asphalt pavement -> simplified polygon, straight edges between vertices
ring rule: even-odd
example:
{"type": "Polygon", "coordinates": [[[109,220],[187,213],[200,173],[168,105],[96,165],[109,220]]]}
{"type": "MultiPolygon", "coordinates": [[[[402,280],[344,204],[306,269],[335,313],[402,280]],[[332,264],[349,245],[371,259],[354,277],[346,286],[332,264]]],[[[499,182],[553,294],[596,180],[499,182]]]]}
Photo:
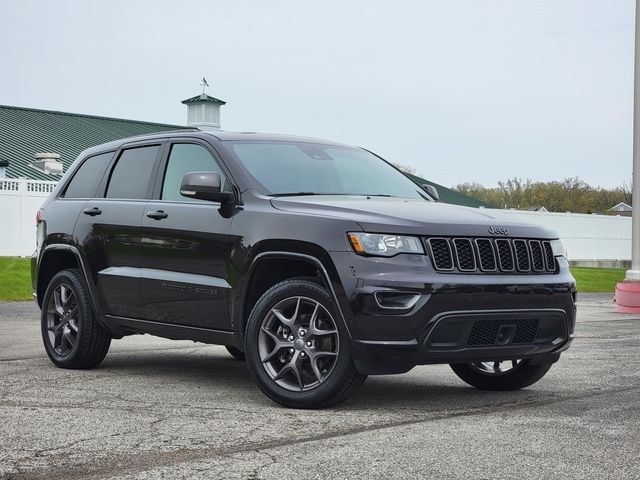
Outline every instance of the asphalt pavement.
{"type": "Polygon", "coordinates": [[[0,479],[133,479],[186,478],[263,479],[352,478],[515,479],[640,478],[640,316],[615,314],[610,296],[584,294],[579,300],[576,342],[542,380],[530,388],[516,392],[481,392],[465,385],[445,366],[423,366],[403,375],[370,377],[355,397],[335,408],[313,411],[283,409],[266,398],[253,383],[244,364],[232,359],[222,347],[138,335],[113,342],[107,358],[96,370],[83,371],[55,369],[44,353],[39,332],[39,312],[34,303],[0,303],[0,479]]]}

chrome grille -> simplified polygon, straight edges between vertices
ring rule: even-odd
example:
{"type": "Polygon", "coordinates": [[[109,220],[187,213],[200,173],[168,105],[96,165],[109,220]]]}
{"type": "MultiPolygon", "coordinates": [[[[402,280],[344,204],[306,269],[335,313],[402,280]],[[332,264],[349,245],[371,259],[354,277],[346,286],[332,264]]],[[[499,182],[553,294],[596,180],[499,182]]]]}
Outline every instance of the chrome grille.
{"type": "Polygon", "coordinates": [[[515,253],[517,269],[522,272],[530,271],[530,264],[528,251],[526,242],[525,240],[517,239],[518,240],[513,240],[513,244],[515,253]]]}
{"type": "Polygon", "coordinates": [[[453,240],[455,257],[458,268],[462,271],[472,271],[476,270],[476,265],[474,251],[471,240],[464,238],[457,238],[453,240]]]}
{"type": "Polygon", "coordinates": [[[437,270],[446,271],[453,270],[453,257],[451,247],[448,240],[444,238],[430,238],[428,241],[429,248],[434,266],[437,270]]]}
{"type": "Polygon", "coordinates": [[[499,239],[495,241],[498,252],[498,258],[500,270],[505,272],[509,272],[514,271],[515,267],[512,247],[510,241],[505,239],[499,239]]]}
{"type": "Polygon", "coordinates": [[[544,250],[545,260],[545,265],[547,270],[555,270],[556,266],[555,265],[555,257],[552,249],[551,242],[547,241],[543,241],[542,244],[544,250]]]}
{"type": "Polygon", "coordinates": [[[494,248],[491,240],[487,239],[476,239],[475,242],[478,253],[479,265],[481,270],[486,271],[494,271],[497,269],[496,256],[494,248]]]}
{"type": "Polygon", "coordinates": [[[536,271],[541,271],[545,270],[545,262],[542,249],[541,242],[537,240],[530,240],[529,244],[531,255],[533,270],[536,271]]]}
{"type": "Polygon", "coordinates": [[[556,264],[550,242],[546,240],[526,239],[488,238],[455,238],[433,237],[425,239],[432,262],[435,270],[440,271],[515,273],[548,273],[556,271],[556,264]]]}

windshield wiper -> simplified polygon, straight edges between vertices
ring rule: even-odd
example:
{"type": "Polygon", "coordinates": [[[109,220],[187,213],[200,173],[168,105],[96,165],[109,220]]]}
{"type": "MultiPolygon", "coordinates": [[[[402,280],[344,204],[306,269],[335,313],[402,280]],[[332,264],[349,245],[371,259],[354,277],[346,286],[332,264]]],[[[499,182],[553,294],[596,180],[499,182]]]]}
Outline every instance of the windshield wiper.
{"type": "Polygon", "coordinates": [[[299,192],[291,192],[277,193],[273,193],[270,195],[276,197],[295,196],[308,196],[321,195],[321,194],[313,192],[306,192],[303,191],[299,192]]]}
{"type": "Polygon", "coordinates": [[[394,197],[393,195],[385,194],[374,194],[352,193],[322,193],[314,192],[303,191],[299,192],[290,192],[276,193],[272,193],[271,196],[276,197],[299,196],[314,196],[323,195],[328,196],[332,195],[351,196],[379,197],[394,197]]]}
{"type": "Polygon", "coordinates": [[[273,193],[269,195],[276,197],[293,196],[343,196],[358,195],[362,194],[342,193],[320,192],[310,192],[303,191],[299,192],[295,192],[273,193]]]}

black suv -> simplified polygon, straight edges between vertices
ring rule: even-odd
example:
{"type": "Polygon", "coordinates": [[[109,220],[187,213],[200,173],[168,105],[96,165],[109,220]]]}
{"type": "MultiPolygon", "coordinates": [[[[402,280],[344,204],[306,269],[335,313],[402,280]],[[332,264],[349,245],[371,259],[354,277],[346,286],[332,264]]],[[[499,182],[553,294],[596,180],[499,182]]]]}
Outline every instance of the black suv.
{"type": "Polygon", "coordinates": [[[562,243],[554,232],[539,227],[508,222],[495,210],[467,208],[439,203],[434,188],[421,187],[385,161],[367,150],[315,139],[247,133],[209,133],[187,130],[127,139],[88,149],[72,165],[37,215],[37,248],[32,261],[33,288],[42,312],[42,334],[47,354],[55,365],[65,368],[92,368],[103,360],[113,339],[141,333],[224,345],[235,358],[244,359],[261,390],[273,400],[290,407],[311,408],[334,404],[351,396],[370,374],[403,373],[420,364],[449,363],[459,378],[480,389],[515,390],[539,381],[573,339],[575,315],[575,283],[569,271],[562,243]]]}

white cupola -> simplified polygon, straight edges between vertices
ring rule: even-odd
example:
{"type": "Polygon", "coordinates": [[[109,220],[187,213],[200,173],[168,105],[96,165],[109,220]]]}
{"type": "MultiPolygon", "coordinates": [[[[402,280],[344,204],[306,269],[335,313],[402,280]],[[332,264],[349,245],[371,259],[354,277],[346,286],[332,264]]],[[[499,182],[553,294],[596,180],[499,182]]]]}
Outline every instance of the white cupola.
{"type": "Polygon", "coordinates": [[[187,126],[194,127],[204,130],[220,130],[220,106],[224,105],[227,103],[204,93],[182,101],[182,104],[187,105],[188,111],[188,115],[187,126]]]}

